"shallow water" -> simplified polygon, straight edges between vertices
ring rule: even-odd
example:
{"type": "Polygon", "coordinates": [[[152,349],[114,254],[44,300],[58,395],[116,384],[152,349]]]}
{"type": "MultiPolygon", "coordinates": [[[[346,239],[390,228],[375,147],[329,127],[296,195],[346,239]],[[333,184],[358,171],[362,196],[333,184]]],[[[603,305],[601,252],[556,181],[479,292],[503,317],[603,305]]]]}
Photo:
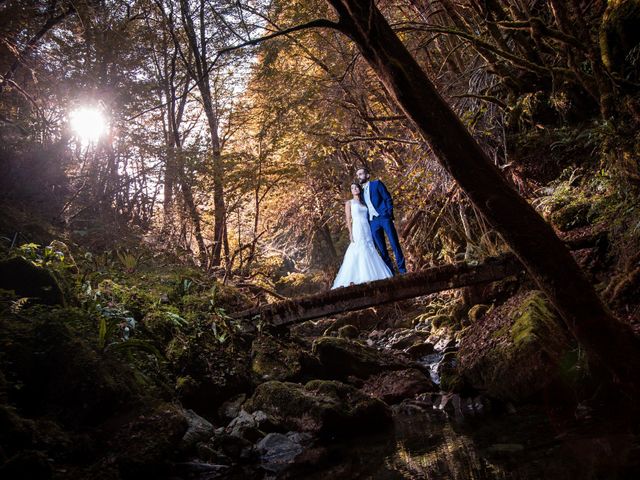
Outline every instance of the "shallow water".
{"type": "Polygon", "coordinates": [[[345,443],[335,443],[316,452],[323,460],[307,467],[297,467],[277,478],[339,478],[385,480],[406,479],[447,479],[458,480],[511,479],[525,480],[550,479],[640,479],[640,444],[638,435],[630,433],[630,428],[622,422],[570,422],[556,418],[541,407],[531,407],[514,413],[505,413],[458,421],[446,418],[439,412],[396,416],[394,431],[388,434],[358,438],[345,443]]]}

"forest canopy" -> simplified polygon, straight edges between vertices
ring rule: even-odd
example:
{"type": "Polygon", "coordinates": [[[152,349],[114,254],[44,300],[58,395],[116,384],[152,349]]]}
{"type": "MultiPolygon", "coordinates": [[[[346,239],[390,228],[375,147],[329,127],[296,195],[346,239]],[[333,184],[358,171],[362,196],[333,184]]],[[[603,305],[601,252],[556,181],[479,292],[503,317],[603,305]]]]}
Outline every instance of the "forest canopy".
{"type": "MultiPolygon", "coordinates": [[[[341,206],[357,166],[366,165],[387,182],[395,199],[411,264],[417,267],[503,251],[503,243],[435,159],[427,143],[389,95],[351,40],[323,23],[336,19],[335,11],[324,1],[231,2],[208,0],[76,1],[2,1],[1,88],[2,196],[37,205],[42,216],[83,236],[104,227],[101,243],[115,240],[119,228],[135,227],[149,241],[207,269],[246,273],[256,268],[298,270],[335,268],[345,241],[341,206]]],[[[523,196],[532,200],[548,182],[576,167],[596,166],[628,184],[640,181],[636,162],[629,159],[635,140],[627,135],[637,124],[637,36],[638,2],[558,0],[415,1],[378,3],[389,23],[479,144],[523,196]],[[627,138],[627,145],[618,144],[613,138],[627,138]]]]}

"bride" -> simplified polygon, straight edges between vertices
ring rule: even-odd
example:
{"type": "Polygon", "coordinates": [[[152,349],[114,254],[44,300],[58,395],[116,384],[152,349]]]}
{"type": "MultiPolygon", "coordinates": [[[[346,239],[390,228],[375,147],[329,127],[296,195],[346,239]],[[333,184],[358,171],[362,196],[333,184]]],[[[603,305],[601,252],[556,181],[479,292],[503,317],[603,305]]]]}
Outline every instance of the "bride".
{"type": "Polygon", "coordinates": [[[392,272],[382,259],[374,245],[368,218],[368,210],[362,199],[362,187],[356,183],[351,183],[351,191],[353,198],[345,202],[345,214],[351,242],[346,250],[342,264],[330,289],[387,278],[393,276],[392,272]]]}

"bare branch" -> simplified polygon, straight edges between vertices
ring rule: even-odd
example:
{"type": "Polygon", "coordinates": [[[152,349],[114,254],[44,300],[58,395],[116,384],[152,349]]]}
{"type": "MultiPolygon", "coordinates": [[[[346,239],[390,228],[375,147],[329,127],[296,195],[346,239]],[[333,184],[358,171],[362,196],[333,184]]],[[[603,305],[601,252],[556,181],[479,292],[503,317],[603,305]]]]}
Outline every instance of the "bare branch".
{"type": "Polygon", "coordinates": [[[342,25],[327,19],[317,19],[312,21],[275,32],[271,34],[258,38],[249,40],[237,45],[225,48],[218,51],[218,55],[242,48],[246,46],[256,45],[267,40],[292,33],[298,31],[314,28],[332,28],[339,31],[343,31],[342,25]]]}

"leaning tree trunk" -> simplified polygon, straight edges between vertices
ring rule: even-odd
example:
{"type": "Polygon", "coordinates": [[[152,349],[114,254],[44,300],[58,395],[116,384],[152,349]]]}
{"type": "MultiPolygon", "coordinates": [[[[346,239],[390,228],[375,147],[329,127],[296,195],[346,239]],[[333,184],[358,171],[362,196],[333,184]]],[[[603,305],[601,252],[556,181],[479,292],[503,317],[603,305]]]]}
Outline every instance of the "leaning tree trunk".
{"type": "Polygon", "coordinates": [[[640,369],[640,339],[635,336],[630,326],[616,319],[601,301],[594,289],[554,231],[524,198],[512,188],[437,91],[417,62],[397,36],[372,0],[327,0],[339,15],[339,26],[357,45],[360,51],[387,90],[429,143],[442,164],[457,182],[481,213],[503,238],[556,308],[572,333],[585,348],[590,358],[609,370],[615,380],[626,386],[637,386],[637,376],[640,369]]]}

